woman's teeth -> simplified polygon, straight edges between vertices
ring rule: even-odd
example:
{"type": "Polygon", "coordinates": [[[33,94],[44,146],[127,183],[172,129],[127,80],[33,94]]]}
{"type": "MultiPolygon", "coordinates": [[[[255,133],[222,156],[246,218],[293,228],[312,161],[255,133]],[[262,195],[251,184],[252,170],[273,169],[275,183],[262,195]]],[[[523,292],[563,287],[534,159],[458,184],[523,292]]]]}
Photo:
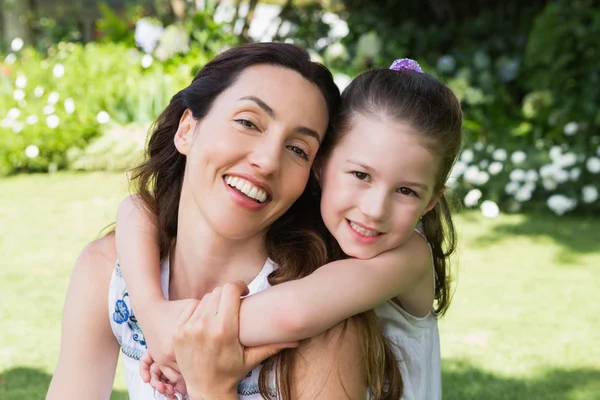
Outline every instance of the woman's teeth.
{"type": "Polygon", "coordinates": [[[353,230],[364,236],[377,236],[381,234],[381,232],[379,232],[368,230],[351,221],[349,221],[349,223],[353,230]]]}
{"type": "Polygon", "coordinates": [[[225,181],[229,186],[234,188],[241,192],[247,196],[255,200],[260,203],[262,203],[266,200],[268,196],[266,192],[262,189],[255,186],[250,182],[238,177],[226,176],[225,181]]]}

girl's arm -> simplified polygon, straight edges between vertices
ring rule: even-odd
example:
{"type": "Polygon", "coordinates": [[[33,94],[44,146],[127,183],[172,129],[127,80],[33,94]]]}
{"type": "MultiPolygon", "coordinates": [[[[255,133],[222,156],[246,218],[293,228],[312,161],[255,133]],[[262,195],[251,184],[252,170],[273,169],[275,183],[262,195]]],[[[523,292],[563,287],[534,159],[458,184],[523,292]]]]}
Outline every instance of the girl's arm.
{"type": "Polygon", "coordinates": [[[273,343],[296,341],[315,336],[323,332],[349,317],[361,313],[397,296],[401,297],[425,278],[431,281],[431,258],[429,246],[420,235],[414,233],[405,244],[368,260],[348,259],[332,262],[318,269],[310,275],[301,279],[283,283],[246,298],[242,302],[240,313],[240,342],[245,346],[255,346],[273,343]]]}
{"type": "Polygon", "coordinates": [[[123,276],[127,286],[132,307],[144,334],[152,358],[161,368],[162,372],[173,384],[180,379],[171,341],[171,335],[175,327],[178,316],[189,303],[198,304],[198,300],[192,299],[173,301],[169,302],[164,297],[160,281],[160,254],[157,229],[154,221],[146,211],[140,199],[135,196],[128,196],[120,205],[117,212],[116,225],[116,249],[123,276]]]}
{"type": "Polygon", "coordinates": [[[46,400],[71,399],[79,399],[104,400],[110,397],[116,368],[119,346],[111,331],[107,309],[110,278],[116,257],[113,238],[109,236],[90,243],[81,253],[76,263],[71,277],[63,312],[61,342],[59,360],[47,394],[46,400]]]}
{"type": "MultiPolygon", "coordinates": [[[[373,308],[377,305],[396,296],[400,296],[431,273],[431,260],[429,246],[418,234],[413,234],[407,242],[401,246],[368,260],[348,259],[327,264],[308,276],[298,280],[286,282],[244,299],[240,311],[240,342],[247,347],[301,340],[320,334],[347,318],[373,308]]],[[[144,211],[135,197],[129,197],[120,205],[117,217],[117,249],[124,277],[129,289],[130,298],[155,360],[160,365],[177,369],[171,344],[169,340],[178,316],[185,305],[179,303],[176,311],[173,302],[164,301],[160,284],[158,243],[154,223],[144,211]]]]}

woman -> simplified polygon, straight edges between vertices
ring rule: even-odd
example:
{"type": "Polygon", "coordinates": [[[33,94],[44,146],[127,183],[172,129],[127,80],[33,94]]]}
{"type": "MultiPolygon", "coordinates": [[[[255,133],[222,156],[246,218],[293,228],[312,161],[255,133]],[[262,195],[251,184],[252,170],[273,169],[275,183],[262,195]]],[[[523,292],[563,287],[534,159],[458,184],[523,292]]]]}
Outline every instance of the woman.
{"type": "MultiPolygon", "coordinates": [[[[330,122],[338,106],[339,94],[330,74],[325,68],[310,61],[306,52],[290,45],[271,43],[235,47],[219,55],[200,71],[190,86],[177,94],[158,120],[148,146],[148,161],[137,171],[138,193],[150,213],[156,218],[161,234],[161,251],[167,273],[166,288],[169,299],[199,298],[227,282],[240,280],[258,289],[274,266],[269,256],[285,268],[285,261],[310,264],[312,247],[309,235],[302,249],[285,245],[293,242],[318,219],[316,200],[311,195],[312,187],[310,168],[319,148],[330,139],[330,122]],[[253,202],[232,189],[226,182],[231,177],[244,179],[268,194],[262,203],[253,202]],[[259,134],[251,118],[259,117],[263,125],[259,134]]],[[[136,337],[118,327],[136,322],[133,315],[128,315],[127,323],[116,326],[120,315],[113,315],[112,327],[106,316],[107,294],[112,281],[111,295],[115,295],[116,259],[114,234],[90,243],[82,252],[74,268],[64,309],[60,358],[47,395],[48,399],[76,398],[107,399],[110,395],[119,349],[123,339],[115,336],[120,332],[136,337]]],[[[360,344],[349,323],[344,335],[338,328],[309,342],[310,348],[303,352],[304,362],[295,373],[294,387],[305,388],[299,397],[316,398],[362,397],[365,393],[364,372],[360,366],[360,344]],[[338,365],[338,374],[322,374],[323,369],[338,365]],[[339,346],[340,352],[325,351],[331,343],[339,346]]],[[[142,385],[133,362],[125,365],[131,398],[147,398],[147,386],[142,385]]],[[[135,360],[131,353],[124,352],[126,359],[135,360]]]]}

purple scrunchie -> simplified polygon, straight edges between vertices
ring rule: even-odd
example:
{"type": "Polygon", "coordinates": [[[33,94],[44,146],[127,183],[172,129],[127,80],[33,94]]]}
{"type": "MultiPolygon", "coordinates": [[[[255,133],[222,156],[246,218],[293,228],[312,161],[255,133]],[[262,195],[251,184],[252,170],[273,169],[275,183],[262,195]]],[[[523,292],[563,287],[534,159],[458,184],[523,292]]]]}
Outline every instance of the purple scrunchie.
{"type": "Polygon", "coordinates": [[[415,60],[407,58],[401,58],[403,59],[398,59],[394,61],[390,67],[391,70],[399,71],[402,70],[412,70],[417,72],[422,73],[423,71],[419,65],[415,60]]]}

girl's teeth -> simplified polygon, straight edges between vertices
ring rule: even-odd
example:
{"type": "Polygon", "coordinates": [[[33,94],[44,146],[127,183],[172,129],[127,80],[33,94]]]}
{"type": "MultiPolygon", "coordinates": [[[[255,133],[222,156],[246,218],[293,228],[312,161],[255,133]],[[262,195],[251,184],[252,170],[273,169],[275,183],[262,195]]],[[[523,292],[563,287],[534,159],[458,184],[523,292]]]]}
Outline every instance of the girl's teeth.
{"type": "Polygon", "coordinates": [[[267,199],[267,193],[263,190],[255,186],[251,183],[241,178],[237,177],[226,176],[225,181],[228,185],[236,189],[244,194],[249,197],[261,203],[267,199]]]}
{"type": "Polygon", "coordinates": [[[376,236],[380,235],[380,232],[371,231],[366,229],[351,221],[350,220],[350,224],[352,228],[352,229],[364,236],[376,236]]]}

